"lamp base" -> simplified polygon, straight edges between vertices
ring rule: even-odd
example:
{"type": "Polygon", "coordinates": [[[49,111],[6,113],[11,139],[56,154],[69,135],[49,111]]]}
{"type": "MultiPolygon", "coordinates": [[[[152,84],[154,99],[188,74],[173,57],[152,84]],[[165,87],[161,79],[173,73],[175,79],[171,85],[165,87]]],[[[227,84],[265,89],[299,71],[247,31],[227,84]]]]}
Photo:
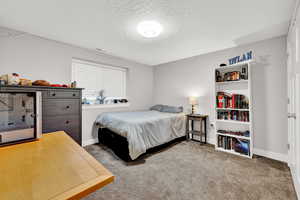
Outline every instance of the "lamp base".
{"type": "Polygon", "coordinates": [[[192,113],[190,114],[195,114],[195,107],[196,106],[192,105],[192,113]]]}

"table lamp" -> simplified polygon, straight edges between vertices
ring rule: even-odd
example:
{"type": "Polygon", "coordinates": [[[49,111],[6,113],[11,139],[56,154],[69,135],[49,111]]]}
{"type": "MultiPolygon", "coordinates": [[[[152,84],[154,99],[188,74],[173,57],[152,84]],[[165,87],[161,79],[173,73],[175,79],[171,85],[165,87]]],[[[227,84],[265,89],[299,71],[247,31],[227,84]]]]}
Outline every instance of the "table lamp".
{"type": "Polygon", "coordinates": [[[189,97],[189,104],[192,105],[192,114],[196,113],[195,112],[195,105],[198,105],[198,98],[194,96],[190,96],[192,97],[189,97]]]}

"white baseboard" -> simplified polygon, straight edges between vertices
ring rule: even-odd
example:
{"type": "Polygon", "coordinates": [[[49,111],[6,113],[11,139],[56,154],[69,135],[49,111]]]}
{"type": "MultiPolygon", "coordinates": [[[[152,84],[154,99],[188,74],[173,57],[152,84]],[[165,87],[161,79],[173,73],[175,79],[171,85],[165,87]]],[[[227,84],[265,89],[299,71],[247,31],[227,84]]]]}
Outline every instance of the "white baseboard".
{"type": "Polygon", "coordinates": [[[98,138],[93,138],[86,140],[82,142],[82,145],[83,147],[86,146],[98,143],[98,138]]]}
{"type": "Polygon", "coordinates": [[[288,155],[286,154],[284,154],[273,152],[260,149],[254,148],[253,151],[254,154],[265,157],[269,158],[283,162],[288,162],[288,155]]]}
{"type": "Polygon", "coordinates": [[[297,177],[295,172],[293,168],[290,168],[291,172],[294,185],[298,199],[300,199],[300,181],[297,177]]]}
{"type": "Polygon", "coordinates": [[[207,142],[209,144],[215,145],[215,139],[211,137],[208,137],[207,142]]]}

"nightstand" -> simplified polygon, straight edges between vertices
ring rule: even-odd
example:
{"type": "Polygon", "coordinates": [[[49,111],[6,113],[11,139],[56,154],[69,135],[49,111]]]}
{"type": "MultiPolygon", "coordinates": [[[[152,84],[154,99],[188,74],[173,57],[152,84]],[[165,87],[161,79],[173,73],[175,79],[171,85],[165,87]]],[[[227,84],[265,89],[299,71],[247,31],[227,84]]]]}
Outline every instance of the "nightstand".
{"type": "Polygon", "coordinates": [[[202,144],[206,144],[207,142],[207,121],[208,115],[193,114],[189,114],[187,115],[186,128],[186,137],[187,139],[191,139],[196,141],[199,141],[194,139],[194,135],[200,136],[200,141],[202,144]],[[194,130],[194,121],[199,121],[200,125],[199,130],[194,130]],[[204,137],[204,142],[203,139],[203,135],[204,137]],[[190,126],[191,127],[191,131],[190,128],[190,126]],[[190,125],[191,123],[191,126],[190,125]],[[191,138],[190,137],[191,135],[191,138]]]}

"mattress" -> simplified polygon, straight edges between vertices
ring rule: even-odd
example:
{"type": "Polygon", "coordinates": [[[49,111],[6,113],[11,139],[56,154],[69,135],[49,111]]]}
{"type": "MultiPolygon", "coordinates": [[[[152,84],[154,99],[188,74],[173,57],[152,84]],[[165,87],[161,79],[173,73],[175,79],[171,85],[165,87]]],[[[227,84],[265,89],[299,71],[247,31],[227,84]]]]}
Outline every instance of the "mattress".
{"type": "Polygon", "coordinates": [[[129,155],[133,160],[142,154],[146,152],[146,150],[151,148],[168,142],[172,140],[180,137],[185,136],[185,124],[186,118],[184,113],[167,113],[156,111],[137,111],[135,112],[116,112],[102,113],[97,117],[96,122],[102,126],[109,129],[117,134],[127,138],[128,143],[129,155]]]}

